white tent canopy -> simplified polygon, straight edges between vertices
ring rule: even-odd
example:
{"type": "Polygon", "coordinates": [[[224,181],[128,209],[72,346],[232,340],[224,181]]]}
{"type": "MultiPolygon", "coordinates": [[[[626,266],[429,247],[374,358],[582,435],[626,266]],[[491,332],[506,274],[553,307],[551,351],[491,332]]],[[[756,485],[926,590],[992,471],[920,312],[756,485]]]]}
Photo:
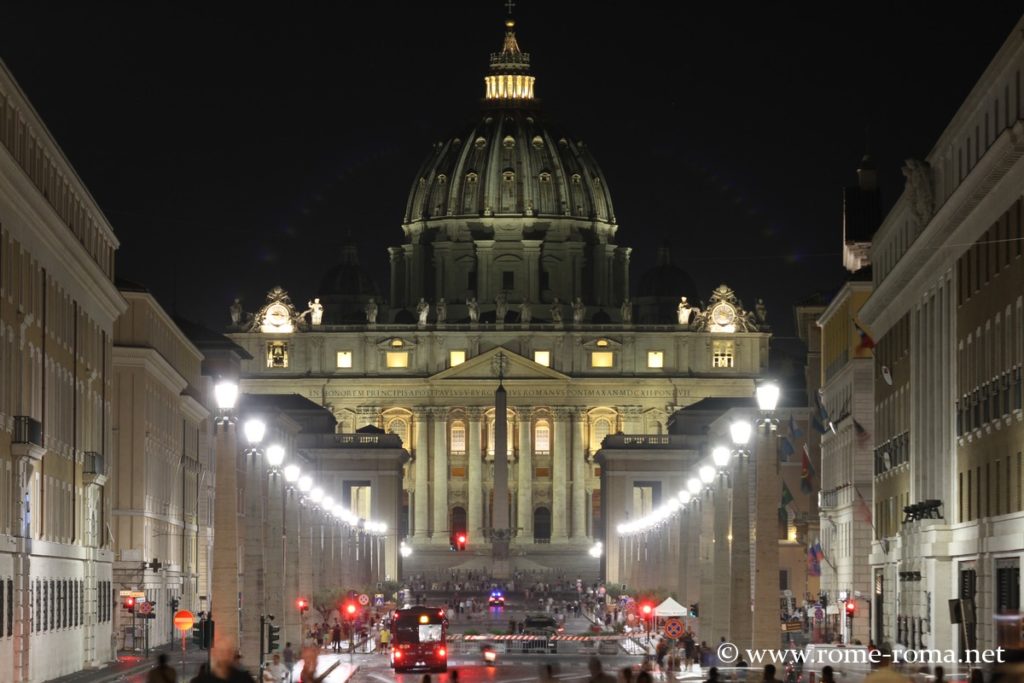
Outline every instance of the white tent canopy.
{"type": "Polygon", "coordinates": [[[656,618],[679,617],[688,616],[688,610],[672,598],[668,597],[660,604],[654,610],[656,618]]]}

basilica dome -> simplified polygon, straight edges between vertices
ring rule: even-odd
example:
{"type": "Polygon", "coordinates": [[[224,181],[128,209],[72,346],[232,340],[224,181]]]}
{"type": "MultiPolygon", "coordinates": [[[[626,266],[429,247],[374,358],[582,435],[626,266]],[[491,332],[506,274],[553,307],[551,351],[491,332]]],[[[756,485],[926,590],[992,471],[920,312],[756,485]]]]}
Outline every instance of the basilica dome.
{"type": "Polygon", "coordinates": [[[520,51],[514,32],[514,23],[509,19],[502,51],[491,55],[490,75],[485,78],[485,94],[482,111],[477,121],[454,137],[436,144],[414,179],[404,218],[406,224],[437,218],[508,215],[562,217],[614,225],[615,216],[606,181],[598,165],[584,144],[546,122],[542,117],[538,100],[533,97],[534,76],[529,75],[529,55],[520,51]]]}

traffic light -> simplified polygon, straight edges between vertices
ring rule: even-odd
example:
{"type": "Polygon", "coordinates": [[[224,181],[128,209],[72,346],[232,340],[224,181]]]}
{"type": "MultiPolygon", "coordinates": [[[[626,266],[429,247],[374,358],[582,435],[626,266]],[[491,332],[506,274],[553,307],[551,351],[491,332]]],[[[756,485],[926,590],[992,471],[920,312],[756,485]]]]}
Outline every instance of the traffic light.
{"type": "Polygon", "coordinates": [[[267,627],[267,651],[273,653],[279,644],[281,626],[275,626],[272,622],[268,622],[267,627]]]}
{"type": "Polygon", "coordinates": [[[456,537],[456,549],[461,552],[466,550],[467,539],[467,535],[464,533],[459,533],[456,537]]]}
{"type": "Polygon", "coordinates": [[[297,599],[296,604],[298,610],[303,613],[309,609],[309,603],[307,599],[301,597],[297,599]]]}
{"type": "Polygon", "coordinates": [[[193,642],[201,648],[209,649],[213,642],[214,623],[212,620],[202,619],[193,625],[192,636],[193,642]]]}
{"type": "Polygon", "coordinates": [[[135,604],[135,598],[131,596],[123,598],[123,608],[130,612],[134,612],[135,604]]]}
{"type": "Polygon", "coordinates": [[[653,611],[653,606],[649,603],[643,603],[641,606],[641,612],[644,618],[647,619],[651,618],[653,611]]]}
{"type": "Polygon", "coordinates": [[[170,607],[172,614],[178,610],[179,604],[179,599],[176,597],[172,597],[170,600],[170,607]]]}
{"type": "Polygon", "coordinates": [[[855,616],[856,608],[856,604],[854,599],[848,599],[845,604],[845,612],[847,617],[852,618],[855,616]]]}
{"type": "Polygon", "coordinates": [[[699,618],[699,603],[694,603],[690,605],[690,616],[693,618],[699,618]]]}
{"type": "Polygon", "coordinates": [[[354,602],[347,602],[344,606],[344,614],[345,618],[351,621],[355,619],[358,612],[358,608],[354,602]]]}

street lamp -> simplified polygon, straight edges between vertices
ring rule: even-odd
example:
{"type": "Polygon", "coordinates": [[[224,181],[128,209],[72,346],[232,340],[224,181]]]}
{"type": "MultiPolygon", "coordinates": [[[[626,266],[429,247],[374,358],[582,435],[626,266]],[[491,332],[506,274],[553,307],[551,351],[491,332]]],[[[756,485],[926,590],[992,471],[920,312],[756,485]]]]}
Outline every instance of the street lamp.
{"type": "Polygon", "coordinates": [[[691,477],[687,482],[687,488],[692,498],[697,497],[700,493],[702,489],[701,483],[699,479],[695,477],[691,477]]]}
{"type": "MultiPolygon", "coordinates": [[[[285,450],[280,444],[271,444],[266,450],[266,459],[268,467],[271,473],[275,473],[279,472],[285,457],[285,450]]],[[[297,472],[298,467],[294,465],[289,467],[295,467],[297,472]]]]}
{"type": "Polygon", "coordinates": [[[715,468],[710,465],[705,465],[699,468],[698,475],[701,481],[704,485],[707,492],[711,492],[711,485],[714,481],[716,474],[715,468]]]}
{"type": "Polygon", "coordinates": [[[729,463],[731,456],[730,449],[724,446],[716,446],[712,452],[712,458],[716,467],[717,467],[720,472],[725,470],[729,463]]]}
{"type": "MultiPolygon", "coordinates": [[[[323,489],[319,487],[314,487],[309,493],[309,498],[315,505],[319,505],[323,499],[325,495],[323,489]]],[[[301,486],[301,480],[300,483],[301,486]]]]}
{"type": "Polygon", "coordinates": [[[329,496],[325,496],[322,501],[322,508],[327,512],[332,512],[334,507],[334,501],[333,497],[329,496]]]}
{"type": "Polygon", "coordinates": [[[745,454],[747,445],[752,434],[753,428],[750,422],[744,419],[736,419],[729,426],[730,436],[734,446],[739,454],[745,454]]]}
{"type": "Polygon", "coordinates": [[[243,431],[251,449],[254,450],[258,448],[264,437],[266,429],[265,423],[261,420],[253,418],[246,421],[243,426],[243,431]]]}
{"type": "Polygon", "coordinates": [[[775,410],[779,400],[781,391],[777,383],[771,380],[760,383],[756,388],[756,399],[762,414],[762,421],[767,431],[775,429],[775,420],[770,416],[775,410]]]}
{"type": "Polygon", "coordinates": [[[682,507],[684,508],[690,503],[692,496],[688,490],[684,489],[678,492],[678,498],[682,507]]]}
{"type": "Polygon", "coordinates": [[[215,401],[220,412],[217,420],[218,424],[223,424],[227,422],[234,422],[234,417],[231,413],[235,406],[238,396],[238,387],[237,383],[226,380],[222,380],[215,385],[214,390],[215,401]]]}
{"type": "Polygon", "coordinates": [[[308,475],[303,475],[298,478],[297,486],[299,491],[303,494],[309,494],[313,487],[313,482],[312,478],[308,475]]]}
{"type": "Polygon", "coordinates": [[[283,468],[283,473],[286,481],[289,485],[290,489],[296,487],[297,483],[300,478],[301,470],[299,466],[294,464],[291,464],[283,468]]]}

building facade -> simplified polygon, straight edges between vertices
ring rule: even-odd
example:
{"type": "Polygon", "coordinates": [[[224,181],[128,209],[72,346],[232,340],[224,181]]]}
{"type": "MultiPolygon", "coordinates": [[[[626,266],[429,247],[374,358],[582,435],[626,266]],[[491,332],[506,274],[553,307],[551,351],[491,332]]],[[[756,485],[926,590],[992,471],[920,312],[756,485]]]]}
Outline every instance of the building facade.
{"type": "Polygon", "coordinates": [[[481,118],[473,128],[434,148],[414,180],[402,225],[406,243],[391,249],[391,298],[381,301],[349,249],[341,266],[326,275],[322,292],[302,311],[279,286],[270,291],[262,308],[247,315],[237,301],[232,308],[233,340],[254,357],[242,366],[242,386],[249,393],[295,393],[331,409],[343,434],[369,426],[397,435],[414,457],[403,472],[399,533],[419,548],[406,567],[461,561],[447,552],[456,531],[468,533],[470,549],[485,549],[495,503],[507,506],[519,555],[555,567],[566,545],[588,545],[602,523],[599,469],[592,459],[609,433],[664,434],[674,411],[709,396],[747,396],[767,365],[769,336],[763,304],[748,310],[725,284],[711,292],[707,305],[691,300],[693,285],[663,254],[656,269],[642,278],[643,303],[629,299],[629,249],[617,244],[618,227],[606,181],[588,149],[548,124],[533,93],[535,81],[509,21],[501,53],[492,54],[481,118]],[[511,494],[506,502],[492,500],[495,419],[508,422],[511,494]],[[494,392],[500,377],[508,391],[508,415],[494,416],[494,392]]]}
{"type": "Polygon", "coordinates": [[[871,561],[877,605],[875,639],[917,648],[992,647],[1001,641],[996,616],[1019,611],[1019,568],[1022,552],[1019,443],[1021,353],[1018,317],[1021,189],[1024,185],[1021,72],[1024,67],[1024,48],[1017,38],[1024,24],[1019,22],[924,160],[910,160],[905,164],[906,188],[871,241],[875,291],[861,309],[861,319],[878,338],[875,360],[875,532],[871,561]],[[950,599],[958,611],[977,624],[959,624],[950,617],[950,599]]]}
{"type": "Polygon", "coordinates": [[[0,62],[0,492],[0,679],[21,683],[45,680],[110,661],[113,596],[109,498],[106,489],[111,446],[112,342],[114,321],[126,306],[113,283],[114,253],[119,245],[113,230],[9,72],[0,62]]]}

